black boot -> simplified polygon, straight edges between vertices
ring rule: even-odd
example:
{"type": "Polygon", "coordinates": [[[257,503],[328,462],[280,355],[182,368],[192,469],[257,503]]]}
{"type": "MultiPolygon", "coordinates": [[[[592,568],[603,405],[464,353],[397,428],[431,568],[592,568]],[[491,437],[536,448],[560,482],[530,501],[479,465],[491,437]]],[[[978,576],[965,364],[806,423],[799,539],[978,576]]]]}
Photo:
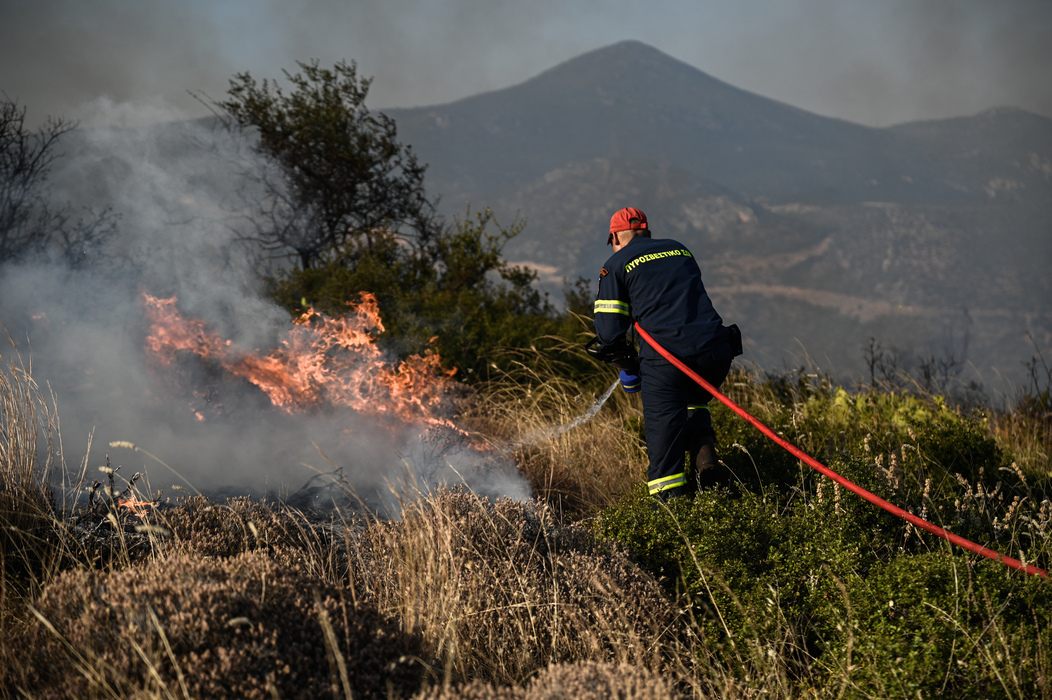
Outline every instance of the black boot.
{"type": "Polygon", "coordinates": [[[697,489],[702,490],[714,484],[718,464],[718,460],[715,451],[714,442],[708,441],[700,446],[692,462],[696,465],[695,470],[695,478],[697,489]]]}

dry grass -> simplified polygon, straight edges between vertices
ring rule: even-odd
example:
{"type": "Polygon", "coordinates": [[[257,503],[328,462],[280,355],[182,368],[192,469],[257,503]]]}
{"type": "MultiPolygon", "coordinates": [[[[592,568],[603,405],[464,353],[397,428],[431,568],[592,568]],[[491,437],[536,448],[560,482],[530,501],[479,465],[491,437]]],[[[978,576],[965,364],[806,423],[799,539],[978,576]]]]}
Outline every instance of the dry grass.
{"type": "Polygon", "coordinates": [[[1052,369],[1031,335],[1036,353],[1026,365],[1029,375],[1028,385],[1017,392],[1012,410],[1004,412],[996,412],[990,416],[990,430],[1002,447],[1015,455],[1020,469],[1034,480],[1052,478],[1052,369]]]}
{"type": "Polygon", "coordinates": [[[1024,404],[1014,411],[1006,413],[992,413],[989,419],[989,429],[1000,447],[1016,456],[1019,468],[1028,477],[1036,481],[1041,480],[1052,479],[1052,413],[1038,410],[1031,410],[1024,404]]]}
{"type": "Polygon", "coordinates": [[[584,530],[557,521],[552,510],[542,504],[502,501],[492,504],[464,491],[445,491],[407,504],[401,522],[377,523],[369,528],[357,563],[358,591],[381,609],[400,618],[405,631],[421,635],[424,653],[435,661],[434,681],[444,683],[480,680],[507,685],[520,684],[552,662],[588,660],[622,663],[655,669],[663,668],[675,641],[670,633],[678,614],[653,581],[611,546],[596,542],[584,530]]]}
{"type": "Polygon", "coordinates": [[[618,689],[622,697],[663,698],[674,679],[686,688],[694,651],[679,638],[680,612],[621,551],[558,519],[542,504],[484,500],[458,489],[403,502],[403,519],[350,525],[319,522],[300,512],[237,499],[216,505],[196,496],[164,512],[167,536],[155,542],[147,557],[104,569],[83,566],[57,576],[33,599],[33,610],[22,614],[16,638],[5,638],[0,697],[16,696],[32,687],[34,697],[272,697],[409,697],[425,684],[448,697],[516,697],[528,681],[530,697],[556,697],[562,688],[618,689]]]}
{"type": "Polygon", "coordinates": [[[629,396],[617,387],[594,417],[581,420],[594,409],[604,390],[595,388],[597,376],[606,388],[618,378],[610,368],[596,364],[594,375],[578,382],[567,379],[554,370],[545,375],[543,358],[522,364],[519,373],[500,377],[482,390],[478,399],[464,414],[465,423],[485,436],[499,449],[508,451],[529,482],[535,495],[569,517],[578,518],[587,517],[612,504],[635,484],[645,479],[647,459],[641,433],[641,404],[638,396],[629,396]]]}
{"type": "MultiPolygon", "coordinates": [[[[220,505],[198,496],[148,514],[139,526],[116,506],[113,492],[79,519],[98,519],[109,554],[78,541],[77,518],[57,518],[46,485],[54,467],[57,418],[26,371],[3,375],[5,512],[21,533],[39,528],[32,541],[55,549],[55,564],[46,575],[33,574],[18,601],[32,603],[7,610],[0,685],[12,694],[32,690],[42,697],[183,697],[216,696],[265,697],[275,688],[284,696],[324,692],[363,697],[363,687],[404,697],[417,688],[398,669],[415,658],[414,674],[427,667],[433,684],[480,679],[505,684],[523,683],[553,662],[589,661],[662,669],[676,645],[672,632],[677,613],[655,583],[612,547],[595,542],[584,530],[563,523],[549,506],[508,502],[493,504],[459,490],[406,500],[402,521],[346,522],[339,515],[327,524],[306,513],[236,498],[220,505]],[[352,629],[373,631],[399,648],[391,662],[361,656],[352,629]],[[57,575],[60,558],[74,569],[57,575]],[[364,683],[367,668],[380,675],[364,683]]],[[[547,467],[547,496],[562,492],[576,506],[595,508],[616,494],[609,482],[628,484],[636,477],[605,457],[625,449],[620,422],[600,419],[529,446],[520,438],[553,428],[542,419],[547,410],[572,418],[582,405],[552,383],[489,415],[491,427],[527,406],[530,417],[515,424],[518,454],[547,467]],[[579,467],[561,474],[554,466],[569,458],[579,467]]],[[[21,549],[5,549],[5,562],[25,566],[45,559],[22,541],[21,549]]]]}
{"type": "Polygon", "coordinates": [[[53,401],[47,400],[25,366],[20,361],[0,365],[0,561],[0,626],[13,607],[17,607],[25,596],[31,595],[57,566],[62,554],[61,547],[54,534],[54,505],[50,485],[50,477],[56,467],[56,443],[58,439],[58,420],[53,401]]]}

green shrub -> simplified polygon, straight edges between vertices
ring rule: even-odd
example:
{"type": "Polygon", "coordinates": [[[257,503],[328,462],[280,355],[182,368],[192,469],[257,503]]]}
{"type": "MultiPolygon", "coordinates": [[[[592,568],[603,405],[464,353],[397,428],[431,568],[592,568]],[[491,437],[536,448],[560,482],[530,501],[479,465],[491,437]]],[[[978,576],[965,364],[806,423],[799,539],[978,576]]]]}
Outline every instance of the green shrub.
{"type": "MultiPolygon", "coordinates": [[[[705,656],[737,678],[755,677],[759,665],[779,666],[799,691],[821,689],[850,696],[1024,696],[1036,687],[1047,693],[1052,659],[1049,642],[1051,584],[958,549],[886,512],[803,465],[724,408],[714,407],[721,457],[734,476],[694,497],[657,505],[641,487],[599,516],[594,530],[624,544],[639,564],[661,581],[670,595],[681,595],[695,613],[705,656]]],[[[875,393],[850,394],[817,379],[765,381],[748,388],[730,381],[735,401],[848,480],[904,509],[981,544],[1047,569],[1052,558],[1052,506],[1043,483],[1031,483],[989,436],[981,414],[952,411],[942,399],[875,393]]]]}
{"type": "Polygon", "coordinates": [[[1015,573],[995,563],[941,553],[900,557],[876,566],[867,577],[850,579],[847,588],[847,606],[830,606],[821,620],[829,657],[844,659],[850,654],[852,669],[848,674],[853,696],[986,698],[993,697],[1047,697],[1052,691],[1052,679],[1048,675],[1048,650],[1052,644],[1052,585],[1046,580],[1015,573]]]}
{"type": "Polygon", "coordinates": [[[364,291],[376,294],[386,332],[379,338],[381,346],[401,357],[433,350],[440,355],[446,368],[459,370],[459,380],[472,381],[487,377],[492,363],[508,370],[514,360],[505,350],[528,348],[538,343],[554,346],[558,344],[541,336],[569,335],[576,329],[571,313],[557,313],[545,294],[535,289],[536,273],[525,267],[511,265],[501,258],[502,246],[523,228],[518,224],[492,232],[493,214],[487,211],[459,220],[425,244],[407,247],[392,234],[376,233],[370,247],[362,249],[353,262],[339,261],[323,267],[293,270],[271,283],[271,295],[293,314],[302,312],[305,303],[324,313],[336,315],[345,313],[348,302],[356,302],[364,291]]]}

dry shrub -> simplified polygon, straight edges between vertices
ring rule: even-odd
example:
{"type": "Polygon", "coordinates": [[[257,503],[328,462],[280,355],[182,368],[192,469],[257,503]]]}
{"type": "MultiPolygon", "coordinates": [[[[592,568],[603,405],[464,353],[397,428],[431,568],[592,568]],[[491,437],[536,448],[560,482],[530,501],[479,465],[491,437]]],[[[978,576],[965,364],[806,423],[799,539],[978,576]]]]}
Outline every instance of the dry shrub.
{"type": "Polygon", "coordinates": [[[342,590],[314,581],[299,568],[282,566],[258,552],[224,559],[206,560],[185,556],[157,560],[119,572],[76,571],[63,574],[44,590],[37,606],[46,623],[37,624],[28,656],[20,666],[18,685],[40,697],[77,697],[144,694],[198,697],[266,698],[273,696],[305,698],[345,694],[352,687],[355,697],[387,697],[389,687],[403,696],[419,689],[420,667],[408,660],[419,645],[371,606],[347,600],[342,590]]]}
{"type": "Polygon", "coordinates": [[[525,687],[495,686],[477,681],[457,687],[451,687],[443,690],[435,689],[417,696],[417,700],[564,700],[569,697],[578,700],[607,700],[612,697],[621,700],[672,700],[683,696],[674,692],[666,681],[650,671],[626,664],[616,664],[585,661],[576,663],[554,664],[539,672],[525,687]]]}
{"type": "Polygon", "coordinates": [[[158,520],[172,535],[174,547],[180,552],[210,557],[235,555],[255,550],[287,546],[294,543],[297,530],[296,524],[288,511],[274,509],[266,504],[246,498],[232,498],[223,503],[216,503],[204,496],[196,496],[180,501],[176,506],[159,513],[158,520]]]}
{"type": "MultiPolygon", "coordinates": [[[[630,397],[617,387],[599,411],[589,418],[600,396],[577,383],[554,374],[543,379],[530,370],[525,377],[502,377],[483,390],[475,406],[465,412],[463,419],[466,424],[509,450],[537,496],[576,517],[588,517],[611,505],[634,484],[645,478],[647,463],[640,431],[641,410],[638,398],[630,397]]],[[[617,377],[598,365],[595,372],[609,374],[609,382],[617,377]]]]}
{"type": "Polygon", "coordinates": [[[462,685],[443,688],[434,688],[415,696],[413,700],[526,700],[526,690],[518,686],[498,686],[481,681],[475,681],[462,685]]]}
{"type": "Polygon", "coordinates": [[[655,582],[610,544],[596,542],[584,529],[559,523],[548,505],[500,500],[493,504],[461,489],[439,492],[405,505],[402,522],[376,523],[366,534],[356,572],[360,589],[384,610],[399,615],[406,630],[422,635],[424,652],[441,663],[443,681],[483,680],[508,685],[518,684],[550,663],[571,660],[599,660],[660,668],[669,630],[676,613],[655,582]]]}
{"type": "Polygon", "coordinates": [[[606,700],[611,697],[626,700],[671,700],[677,697],[665,680],[652,672],[631,665],[587,662],[550,666],[531,681],[527,687],[526,700],[555,700],[563,698],[573,698],[577,700],[606,700]]]}
{"type": "Polygon", "coordinates": [[[323,519],[286,506],[277,507],[247,498],[231,498],[222,503],[214,503],[202,495],[181,501],[176,507],[164,510],[154,517],[172,535],[164,550],[171,553],[190,554],[212,557],[231,556],[250,551],[265,551],[274,559],[282,563],[299,565],[314,578],[336,585],[346,582],[348,570],[348,554],[364,526],[357,516],[323,519]]]}

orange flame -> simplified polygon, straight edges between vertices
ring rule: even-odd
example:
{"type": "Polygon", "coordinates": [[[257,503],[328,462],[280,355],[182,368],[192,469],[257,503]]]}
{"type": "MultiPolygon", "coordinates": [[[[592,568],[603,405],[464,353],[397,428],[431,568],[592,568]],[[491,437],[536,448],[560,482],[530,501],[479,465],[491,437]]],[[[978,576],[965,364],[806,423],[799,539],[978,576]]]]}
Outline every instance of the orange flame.
{"type": "Polygon", "coordinates": [[[339,318],[329,317],[310,309],[296,319],[278,348],[264,355],[245,352],[208,329],[202,321],[184,318],[176,307],[177,298],[160,299],[147,294],[142,295],[151,326],[146,342],[147,351],[160,364],[169,366],[179,353],[188,353],[219,364],[227,372],[245,379],[260,388],[274,405],[289,413],[308,411],[326,405],[350,408],[360,412],[393,416],[405,422],[452,425],[432,416],[454,371],[446,372],[441,369],[439,356],[429,351],[422,356],[414,355],[395,366],[384,359],[374,340],[384,330],[375,296],[364,292],[361,303],[351,306],[353,312],[339,318]]]}
{"type": "Polygon", "coordinates": [[[142,518],[149,514],[150,510],[158,505],[156,501],[143,501],[134,496],[130,496],[127,498],[121,498],[117,499],[117,506],[128,510],[137,517],[142,518]]]}

